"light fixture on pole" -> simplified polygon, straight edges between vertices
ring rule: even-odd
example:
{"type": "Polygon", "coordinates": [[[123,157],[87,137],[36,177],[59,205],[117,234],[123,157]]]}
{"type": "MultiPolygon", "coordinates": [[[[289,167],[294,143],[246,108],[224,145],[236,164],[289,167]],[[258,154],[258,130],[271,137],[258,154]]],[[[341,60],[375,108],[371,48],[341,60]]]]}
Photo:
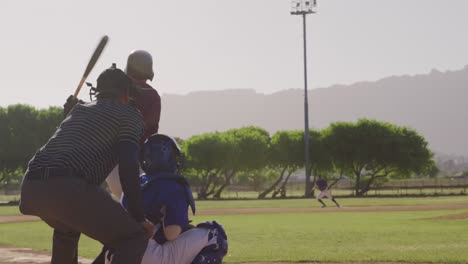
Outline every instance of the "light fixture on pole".
{"type": "Polygon", "coordinates": [[[303,37],[304,77],[304,122],[305,156],[305,168],[306,174],[305,193],[305,197],[311,197],[311,192],[312,186],[310,186],[311,182],[310,154],[309,147],[309,129],[308,106],[308,95],[307,72],[307,63],[306,32],[306,14],[316,13],[316,0],[292,0],[291,15],[302,15],[303,21],[303,37]]]}

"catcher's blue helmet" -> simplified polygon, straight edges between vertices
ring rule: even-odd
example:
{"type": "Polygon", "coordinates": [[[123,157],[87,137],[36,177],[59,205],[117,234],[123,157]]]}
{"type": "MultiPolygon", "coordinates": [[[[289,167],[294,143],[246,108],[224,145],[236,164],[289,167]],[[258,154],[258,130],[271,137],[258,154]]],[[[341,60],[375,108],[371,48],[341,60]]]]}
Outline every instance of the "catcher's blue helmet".
{"type": "Polygon", "coordinates": [[[151,174],[163,172],[173,173],[177,173],[182,168],[183,162],[183,154],[181,150],[176,141],[172,138],[166,135],[160,134],[154,134],[147,139],[144,144],[141,165],[146,174],[151,174]]]}

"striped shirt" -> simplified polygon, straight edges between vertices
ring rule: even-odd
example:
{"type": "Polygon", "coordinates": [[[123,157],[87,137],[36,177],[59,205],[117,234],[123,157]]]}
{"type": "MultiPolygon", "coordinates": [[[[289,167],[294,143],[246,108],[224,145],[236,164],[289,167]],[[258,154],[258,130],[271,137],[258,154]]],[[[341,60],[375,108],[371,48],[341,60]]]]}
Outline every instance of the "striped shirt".
{"type": "Polygon", "coordinates": [[[105,179],[118,162],[118,154],[116,146],[119,142],[126,141],[131,142],[138,145],[144,131],[144,123],[141,115],[134,107],[109,100],[100,100],[84,104],[77,104],[61,124],[55,133],[49,140],[35,155],[29,163],[29,171],[46,167],[53,168],[68,168],[73,169],[80,173],[88,183],[100,185],[105,179]]]}

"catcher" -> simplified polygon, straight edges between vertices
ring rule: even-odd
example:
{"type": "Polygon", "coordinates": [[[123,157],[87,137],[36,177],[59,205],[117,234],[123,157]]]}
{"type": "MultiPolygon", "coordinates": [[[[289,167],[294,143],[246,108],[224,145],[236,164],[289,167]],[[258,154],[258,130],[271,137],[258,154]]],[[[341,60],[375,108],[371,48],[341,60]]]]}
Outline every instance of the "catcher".
{"type": "MultiPolygon", "coordinates": [[[[160,263],[177,264],[186,264],[193,263],[197,264],[220,263],[227,252],[227,236],[222,226],[215,222],[206,222],[194,227],[189,223],[188,208],[195,214],[195,204],[190,187],[184,177],[178,174],[183,162],[183,155],[175,140],[165,135],[155,134],[148,138],[143,147],[141,166],[145,173],[140,179],[143,195],[145,216],[155,225],[155,232],[146,249],[143,259],[141,264],[156,264],[160,263]]],[[[108,264],[113,263],[113,249],[104,247],[100,256],[95,260],[94,264],[104,263],[108,264]]],[[[122,205],[127,209],[128,203],[125,193],[122,199],[122,205]]]]}

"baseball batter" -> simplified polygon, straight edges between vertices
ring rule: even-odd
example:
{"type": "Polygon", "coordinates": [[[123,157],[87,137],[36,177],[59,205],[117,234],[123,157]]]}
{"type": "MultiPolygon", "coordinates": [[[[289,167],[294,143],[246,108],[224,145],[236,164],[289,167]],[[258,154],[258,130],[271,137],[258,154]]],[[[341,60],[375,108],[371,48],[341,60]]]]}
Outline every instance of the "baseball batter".
{"type": "MultiPolygon", "coordinates": [[[[145,130],[140,142],[143,144],[146,139],[151,135],[158,132],[161,109],[161,99],[157,91],[147,83],[147,80],[153,80],[154,76],[152,55],[148,52],[143,50],[133,50],[128,57],[125,73],[133,80],[134,87],[136,88],[136,92],[131,95],[135,105],[142,115],[145,126],[145,130]]],[[[115,167],[106,179],[106,181],[113,195],[120,201],[122,193],[122,187],[119,178],[118,167],[115,167]]]]}

